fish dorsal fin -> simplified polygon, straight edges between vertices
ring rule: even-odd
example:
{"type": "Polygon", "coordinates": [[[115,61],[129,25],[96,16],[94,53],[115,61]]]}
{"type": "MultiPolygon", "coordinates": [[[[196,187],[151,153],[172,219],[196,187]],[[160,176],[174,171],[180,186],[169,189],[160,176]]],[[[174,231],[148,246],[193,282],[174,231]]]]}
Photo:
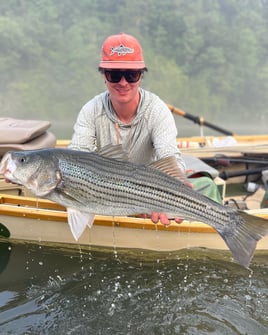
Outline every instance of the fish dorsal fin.
{"type": "Polygon", "coordinates": [[[189,181],[187,179],[185,175],[179,168],[175,157],[173,156],[168,156],[170,157],[166,157],[154,162],[149,164],[150,167],[157,169],[179,180],[183,183],[187,185],[189,185],[189,181]]]}
{"type": "Polygon", "coordinates": [[[98,154],[104,157],[109,158],[115,159],[121,161],[126,161],[128,160],[128,156],[126,151],[123,148],[121,144],[115,145],[109,144],[105,146],[98,150],[97,151],[98,154]]]}

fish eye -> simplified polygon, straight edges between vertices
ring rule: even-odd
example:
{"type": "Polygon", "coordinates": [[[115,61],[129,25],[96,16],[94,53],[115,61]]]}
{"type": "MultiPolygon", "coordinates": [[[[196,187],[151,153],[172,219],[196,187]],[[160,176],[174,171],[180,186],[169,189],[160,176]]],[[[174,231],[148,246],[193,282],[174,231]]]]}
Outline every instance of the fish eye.
{"type": "Polygon", "coordinates": [[[21,157],[19,161],[21,162],[19,163],[23,163],[26,162],[26,158],[25,157],[21,157]]]}

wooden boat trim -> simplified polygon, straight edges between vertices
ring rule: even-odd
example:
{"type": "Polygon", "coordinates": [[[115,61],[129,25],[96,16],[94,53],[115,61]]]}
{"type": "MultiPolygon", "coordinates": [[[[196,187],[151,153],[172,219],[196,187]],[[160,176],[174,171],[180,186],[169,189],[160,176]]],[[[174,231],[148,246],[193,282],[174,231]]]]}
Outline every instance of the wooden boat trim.
{"type": "MultiPolygon", "coordinates": [[[[227,250],[228,249],[222,238],[216,233],[214,229],[206,224],[199,222],[189,222],[185,221],[180,224],[173,222],[167,227],[160,224],[153,224],[151,220],[132,217],[123,217],[95,216],[94,224],[91,229],[86,229],[77,242],[73,237],[67,222],[67,214],[65,208],[47,200],[9,195],[0,195],[0,229],[4,229],[11,234],[9,237],[3,234],[10,242],[15,241],[28,241],[40,243],[59,245],[64,245],[69,248],[77,245],[81,248],[94,246],[98,247],[127,248],[161,251],[161,252],[174,251],[185,248],[198,247],[203,247],[212,249],[227,250]]],[[[258,243],[257,248],[260,250],[268,250],[268,235],[258,243]]],[[[259,215],[268,218],[268,208],[267,211],[260,211],[259,215]]],[[[251,214],[257,214],[255,211],[251,214]]]]}
{"type": "MultiPolygon", "coordinates": [[[[15,196],[6,196],[0,197],[1,201],[0,206],[0,216],[3,215],[18,217],[28,218],[37,220],[54,221],[67,222],[67,214],[65,210],[56,204],[46,201],[34,199],[15,196]]],[[[127,228],[153,230],[157,230],[189,232],[212,233],[216,232],[213,228],[203,223],[195,222],[184,222],[180,224],[173,222],[168,226],[163,226],[161,223],[155,224],[149,219],[131,217],[107,216],[95,215],[94,225],[111,227],[112,226],[127,228]]]]}
{"type": "MultiPolygon", "coordinates": [[[[254,144],[258,145],[267,144],[268,140],[268,135],[266,134],[262,134],[258,135],[233,135],[232,137],[237,141],[237,145],[240,146],[248,145],[250,144],[254,144]]],[[[227,137],[222,135],[220,136],[198,136],[177,138],[178,143],[179,142],[195,142],[200,144],[207,145],[212,142],[214,138],[223,139],[227,137]]],[[[70,140],[66,140],[62,139],[61,140],[57,140],[56,146],[59,147],[63,147],[63,148],[68,146],[70,142],[70,140]]]]}
{"type": "MultiPolygon", "coordinates": [[[[21,217],[39,220],[67,222],[67,214],[64,207],[48,200],[27,197],[4,195],[0,195],[0,215],[4,215],[17,217],[21,217]]],[[[173,220],[169,226],[165,226],[159,223],[155,224],[149,219],[131,217],[107,216],[95,215],[94,225],[105,226],[115,226],[123,228],[128,228],[152,230],[159,230],[183,232],[215,233],[215,230],[211,227],[204,223],[195,221],[193,222],[184,221],[183,223],[177,224],[173,220]]],[[[253,214],[259,215],[268,219],[268,209],[267,212],[263,211],[259,213],[253,210],[253,214]]]]}
{"type": "Polygon", "coordinates": [[[191,137],[177,138],[177,144],[182,152],[201,158],[206,158],[219,153],[237,157],[242,156],[246,153],[253,153],[255,154],[268,153],[268,135],[236,136],[236,135],[232,137],[238,142],[234,145],[218,147],[213,147],[212,144],[215,138],[222,140],[226,139],[226,136],[221,136],[191,137]]]}
{"type": "MultiPolygon", "coordinates": [[[[232,137],[236,140],[238,145],[243,145],[249,143],[263,144],[267,144],[268,139],[268,135],[266,134],[262,134],[258,135],[233,135],[232,137]]],[[[220,139],[224,139],[227,137],[222,135],[220,136],[198,136],[188,137],[178,138],[179,141],[193,141],[204,144],[212,142],[212,140],[216,138],[220,139]]],[[[61,142],[61,140],[58,142],[63,144],[64,142],[65,141],[61,142]]]]}
{"type": "MultiPolygon", "coordinates": [[[[207,225],[203,223],[193,222],[190,223],[186,221],[180,224],[173,222],[167,227],[160,224],[155,224],[150,221],[152,220],[130,217],[109,216],[95,215],[94,225],[110,227],[114,226],[122,228],[144,229],[155,230],[175,231],[188,232],[215,233],[214,229],[207,225]]],[[[67,222],[67,215],[66,211],[50,209],[37,208],[2,204],[0,207],[0,216],[5,215],[15,217],[22,217],[37,220],[67,222]]]]}

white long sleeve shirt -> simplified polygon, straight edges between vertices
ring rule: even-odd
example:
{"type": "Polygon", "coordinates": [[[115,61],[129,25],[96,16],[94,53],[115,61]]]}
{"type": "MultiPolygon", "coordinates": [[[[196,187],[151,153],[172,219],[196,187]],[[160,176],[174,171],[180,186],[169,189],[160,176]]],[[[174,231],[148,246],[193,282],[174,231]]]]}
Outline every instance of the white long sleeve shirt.
{"type": "Polygon", "coordinates": [[[159,159],[170,156],[175,156],[179,167],[183,171],[185,171],[185,165],[181,157],[181,154],[177,146],[176,141],[177,130],[173,116],[165,103],[156,95],[150,92],[140,88],[140,100],[137,112],[131,123],[126,125],[118,119],[110,101],[109,92],[106,91],[96,96],[83,106],[74,125],[74,131],[71,142],[69,147],[76,150],[93,151],[97,150],[109,144],[122,144],[123,149],[128,153],[129,161],[139,164],[146,164],[159,159]]]}

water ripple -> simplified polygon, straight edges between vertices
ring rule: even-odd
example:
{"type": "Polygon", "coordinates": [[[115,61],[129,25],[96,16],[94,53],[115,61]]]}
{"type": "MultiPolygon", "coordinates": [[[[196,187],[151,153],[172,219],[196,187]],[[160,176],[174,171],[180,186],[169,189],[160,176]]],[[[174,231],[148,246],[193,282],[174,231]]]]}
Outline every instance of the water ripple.
{"type": "Polygon", "coordinates": [[[9,288],[0,290],[0,323],[1,331],[6,334],[73,334],[132,335],[145,334],[164,335],[185,334],[193,335],[212,334],[251,334],[258,335],[267,333],[268,325],[268,275],[267,253],[259,253],[254,259],[251,272],[230,261],[230,254],[200,249],[183,250],[179,252],[162,254],[140,251],[99,250],[75,251],[58,250],[53,248],[22,245],[13,246],[12,250],[21,261],[24,254],[24,270],[16,277],[17,268],[7,267],[0,277],[1,289],[5,278],[5,271],[13,274],[14,279],[9,288]],[[32,261],[29,267],[29,257],[32,261]]]}

